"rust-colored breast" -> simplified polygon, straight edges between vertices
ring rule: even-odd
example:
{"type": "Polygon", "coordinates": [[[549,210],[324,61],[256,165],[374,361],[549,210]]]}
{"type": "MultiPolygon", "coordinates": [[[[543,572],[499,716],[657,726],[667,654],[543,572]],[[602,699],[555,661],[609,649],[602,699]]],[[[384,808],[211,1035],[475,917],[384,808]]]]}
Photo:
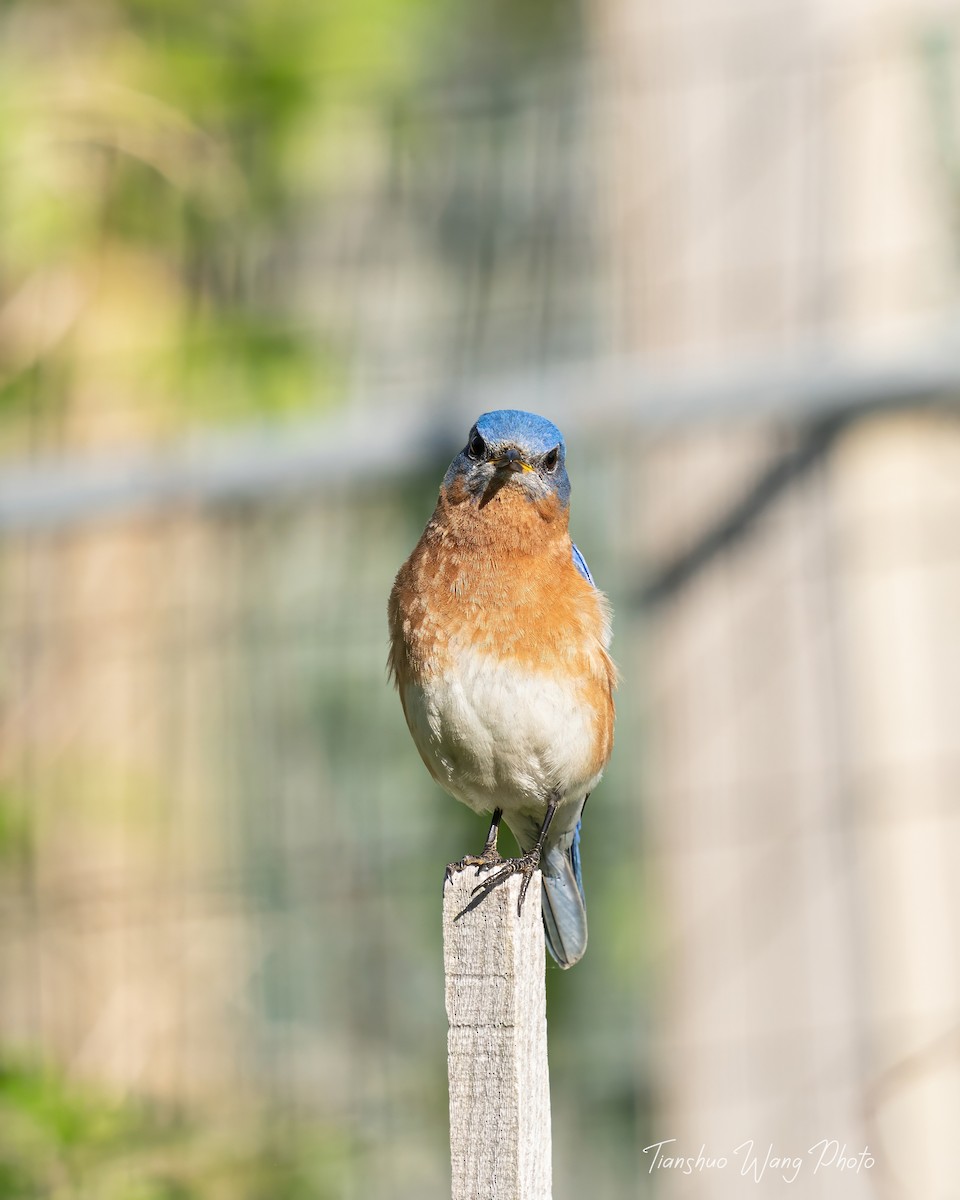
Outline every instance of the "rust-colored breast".
{"type": "Polygon", "coordinates": [[[609,757],[613,738],[615,669],[607,652],[609,640],[609,610],[604,596],[582,577],[573,564],[566,512],[554,498],[536,505],[514,489],[506,486],[483,507],[442,497],[416,548],[397,576],[389,601],[391,644],[389,666],[402,694],[409,683],[429,686],[430,679],[456,669],[458,656],[470,651],[513,663],[523,672],[570,680],[595,715],[597,770],[609,757]]]}

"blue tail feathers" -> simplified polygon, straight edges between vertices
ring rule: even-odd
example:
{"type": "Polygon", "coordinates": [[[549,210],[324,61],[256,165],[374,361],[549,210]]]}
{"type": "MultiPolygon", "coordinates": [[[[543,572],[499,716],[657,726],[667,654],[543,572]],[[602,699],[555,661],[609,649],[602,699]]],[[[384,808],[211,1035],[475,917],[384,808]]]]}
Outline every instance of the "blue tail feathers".
{"type": "Polygon", "coordinates": [[[580,825],[579,820],[573,832],[547,847],[541,861],[543,885],[542,905],[543,921],[548,951],[562,969],[575,964],[585,953],[587,942],[587,923],[581,873],[579,846],[580,825]]]}

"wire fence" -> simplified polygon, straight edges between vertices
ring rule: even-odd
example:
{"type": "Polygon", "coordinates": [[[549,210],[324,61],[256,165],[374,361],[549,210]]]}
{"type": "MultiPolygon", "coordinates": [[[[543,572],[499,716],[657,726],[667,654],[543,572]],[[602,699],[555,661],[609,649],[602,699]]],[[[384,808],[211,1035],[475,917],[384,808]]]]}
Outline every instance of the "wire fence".
{"type": "MultiPolygon", "coordinates": [[[[826,23],[695,4],[686,17],[611,6],[588,20],[590,48],[535,70],[466,71],[420,92],[324,109],[321,144],[285,207],[217,216],[230,237],[193,245],[194,191],[180,193],[159,270],[125,191],[116,202],[135,228],[119,248],[102,205],[95,264],[39,268],[0,308],[0,452],[0,1197],[431,1197],[449,1191],[439,889],[445,864],[480,846],[485,828],[428,781],[385,677],[385,604],[394,573],[420,534],[445,466],[479,411],[508,405],[548,413],[568,436],[573,533],[616,611],[614,652],[622,671],[615,758],[588,811],[582,850],[592,944],[575,972],[547,972],[556,1196],[737,1197],[754,1188],[753,1151],[802,1163],[764,1167],[765,1188],[798,1197],[955,1198],[954,1132],[960,1115],[958,905],[960,470],[949,105],[956,54],[949,20],[929,19],[933,50],[851,11],[826,23]],[[234,326],[210,331],[209,312],[227,296],[234,326]],[[184,276],[182,313],[169,279],[184,276]],[[835,1158],[815,1171],[820,1141],[835,1158]]],[[[168,115],[141,154],[172,155],[188,131],[168,115]]],[[[126,107],[93,86],[84,121],[106,108],[122,134],[126,107]]],[[[34,136],[52,93],[39,94],[23,129],[34,136]]]]}
{"type": "MultiPolygon", "coordinates": [[[[647,1175],[643,1148],[670,1137],[689,1154],[769,1138],[799,1154],[828,1134],[881,1156],[886,1191],[910,1163],[898,1108],[931,1122],[956,1084],[956,1060],[922,1056],[955,1026],[954,845],[958,761],[955,729],[958,429],[954,413],[905,411],[846,425],[775,490],[755,486],[805,443],[783,427],[610,441],[601,427],[573,442],[574,531],[617,606],[616,652],[624,672],[616,760],[590,814],[583,852],[593,934],[588,968],[549,979],[558,1196],[601,1179],[611,1195],[676,1183],[647,1175]],[[656,542],[685,549],[684,569],[659,573],[656,542]]],[[[446,1185],[445,1069],[438,923],[441,868],[480,840],[483,830],[423,778],[384,676],[383,598],[428,511],[446,454],[408,480],[253,498],[6,536],[3,552],[4,678],[2,1025],[7,1053],[33,1054],[122,1095],[153,1097],[161,1115],[216,1103],[300,1171],[306,1138],[331,1196],[442,1194],[446,1185]]],[[[182,1143],[159,1152],[145,1132],[146,1148],[128,1158],[129,1177],[180,1161],[182,1143]]],[[[851,1194],[882,1194],[877,1170],[851,1194]]],[[[242,1162],[257,1139],[229,1146],[242,1162]]]]}

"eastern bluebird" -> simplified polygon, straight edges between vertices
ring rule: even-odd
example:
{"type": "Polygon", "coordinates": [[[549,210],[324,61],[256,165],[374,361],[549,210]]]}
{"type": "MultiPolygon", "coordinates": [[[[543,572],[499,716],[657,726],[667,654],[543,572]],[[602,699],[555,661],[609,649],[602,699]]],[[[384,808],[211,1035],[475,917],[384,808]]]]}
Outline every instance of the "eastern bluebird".
{"type": "Polygon", "coordinates": [[[580,822],[584,806],[610,757],[613,741],[615,668],[609,656],[610,610],[568,532],[570,484],[565,469],[565,443],[558,429],[542,416],[503,409],[481,415],[443,479],[436,508],[417,546],[396,577],[388,605],[391,646],[389,663],[413,740],[430,774],[450,794],[476,811],[493,813],[483,852],[447,868],[496,868],[475,889],[482,897],[515,872],[524,874],[520,903],[535,869],[542,869],[544,926],[549,951],[562,968],[575,964],[586,950],[587,928],[579,855],[580,822]],[[523,852],[518,859],[501,859],[496,846],[500,817],[504,815],[523,852]]]}

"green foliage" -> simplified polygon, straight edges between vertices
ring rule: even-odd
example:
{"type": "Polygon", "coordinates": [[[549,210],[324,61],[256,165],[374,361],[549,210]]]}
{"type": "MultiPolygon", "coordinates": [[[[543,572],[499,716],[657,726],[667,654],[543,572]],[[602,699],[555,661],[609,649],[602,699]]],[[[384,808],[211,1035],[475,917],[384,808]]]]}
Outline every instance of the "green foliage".
{"type": "Polygon", "coordinates": [[[66,1197],[80,1194],[85,1180],[96,1174],[100,1164],[143,1138],[146,1129],[140,1115],[90,1090],[71,1085],[52,1071],[7,1063],[0,1068],[0,1198],[45,1195],[66,1197]]]}
{"type": "Polygon", "coordinates": [[[343,369],[335,350],[325,354],[296,331],[270,326],[241,312],[233,316],[225,312],[217,320],[192,322],[182,341],[180,400],[193,412],[220,418],[245,414],[279,416],[298,411],[308,396],[315,402],[336,396],[341,385],[343,369]]]}
{"type": "Polygon", "coordinates": [[[0,343],[0,418],[55,409],[68,417],[81,405],[86,440],[102,425],[114,435],[117,402],[137,439],[191,421],[280,414],[326,402],[340,390],[343,373],[334,338],[320,329],[304,331],[278,265],[297,238],[301,211],[318,213],[324,202],[322,172],[325,133],[334,102],[346,94],[374,101],[412,88],[420,60],[422,26],[432,10],[425,0],[368,0],[351,6],[257,0],[215,6],[136,0],[117,5],[95,2],[74,7],[16,3],[0,11],[0,310],[8,306],[0,343]],[[151,411],[164,419],[151,427],[151,411]]]}
{"type": "Polygon", "coordinates": [[[322,1200],[337,1194],[339,1168],[357,1150],[345,1136],[318,1123],[288,1127],[276,1138],[250,1114],[231,1112],[230,1129],[202,1114],[186,1116],[163,1105],[117,1100],[101,1089],[74,1082],[51,1070],[8,1062],[0,1067],[0,1200],[33,1200],[40,1195],[56,1200],[252,1200],[322,1200]]]}
{"type": "Polygon", "coordinates": [[[23,805],[13,791],[8,787],[0,787],[0,865],[6,861],[20,859],[28,853],[31,837],[31,827],[29,817],[23,805]]]}
{"type": "Polygon", "coordinates": [[[132,1114],[98,1096],[93,1097],[78,1088],[72,1088],[53,1072],[6,1064],[0,1071],[0,1088],[9,1128],[19,1122],[52,1147],[68,1154],[79,1149],[89,1148],[94,1150],[118,1145],[133,1132],[136,1122],[132,1114]]]}
{"type": "Polygon", "coordinates": [[[80,6],[19,1],[0,7],[0,441],[17,447],[17,418],[25,445],[36,417],[55,413],[58,439],[82,426],[84,444],[118,438],[118,430],[138,443],[193,423],[282,414],[327,404],[342,393],[347,353],[342,331],[330,317],[304,317],[284,264],[296,263],[301,242],[321,228],[330,197],[370,191],[370,172],[386,181],[401,141],[437,154],[436,115],[416,102],[425,81],[450,82],[499,100],[529,82],[531,68],[577,39],[577,6],[570,0],[528,0],[470,7],[426,0],[358,0],[351,4],[258,0],[204,6],[182,0],[93,0],[80,6]]]}

